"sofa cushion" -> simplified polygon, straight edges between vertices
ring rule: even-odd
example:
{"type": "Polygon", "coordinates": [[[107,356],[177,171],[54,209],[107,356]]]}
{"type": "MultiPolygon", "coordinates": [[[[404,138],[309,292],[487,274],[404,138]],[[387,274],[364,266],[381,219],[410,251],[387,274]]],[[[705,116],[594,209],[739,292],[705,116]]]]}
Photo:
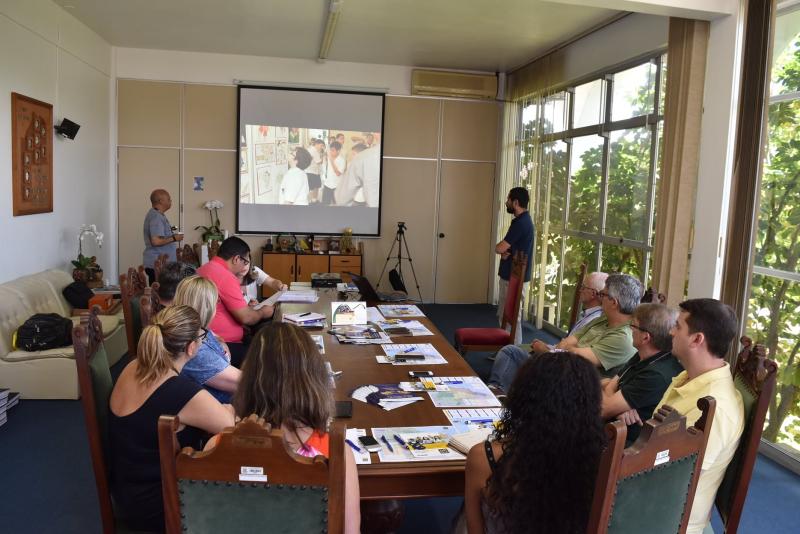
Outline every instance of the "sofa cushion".
{"type": "Polygon", "coordinates": [[[17,292],[12,291],[4,284],[0,286],[0,358],[12,350],[12,335],[34,312],[26,304],[17,292]]]}
{"type": "MultiPolygon", "coordinates": [[[[118,315],[98,315],[102,326],[102,331],[104,338],[107,337],[119,327],[121,320],[118,315]]],[[[71,317],[72,322],[75,327],[80,324],[80,316],[75,316],[71,317]]]]}
{"type": "MultiPolygon", "coordinates": [[[[22,277],[5,283],[3,287],[18,294],[26,303],[28,308],[32,310],[31,314],[36,313],[57,313],[67,318],[70,314],[71,310],[60,292],[63,287],[56,290],[49,279],[57,280],[56,271],[47,271],[22,277]]],[[[68,277],[67,273],[61,273],[68,277]]]]}
{"type": "Polygon", "coordinates": [[[72,345],[68,346],[40,351],[32,351],[16,350],[0,357],[3,360],[7,362],[22,361],[27,361],[43,359],[60,358],[74,359],[74,350],[72,345]]]}

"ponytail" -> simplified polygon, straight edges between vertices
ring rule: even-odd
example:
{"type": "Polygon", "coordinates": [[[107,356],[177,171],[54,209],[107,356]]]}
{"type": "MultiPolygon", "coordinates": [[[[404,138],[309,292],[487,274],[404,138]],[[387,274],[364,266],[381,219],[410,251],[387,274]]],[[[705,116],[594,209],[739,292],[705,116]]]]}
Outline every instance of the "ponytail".
{"type": "Polygon", "coordinates": [[[153,382],[174,368],[173,362],[181,354],[185,352],[187,347],[196,337],[201,325],[198,313],[188,306],[171,306],[164,309],[153,318],[152,324],[145,326],[141,334],[137,348],[137,367],[135,375],[140,382],[147,385],[153,382]]]}

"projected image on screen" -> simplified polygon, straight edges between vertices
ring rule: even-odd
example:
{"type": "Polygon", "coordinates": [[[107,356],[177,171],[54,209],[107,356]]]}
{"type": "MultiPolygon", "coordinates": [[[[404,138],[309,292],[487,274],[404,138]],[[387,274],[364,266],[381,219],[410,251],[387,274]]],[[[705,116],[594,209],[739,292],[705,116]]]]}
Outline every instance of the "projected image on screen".
{"type": "Polygon", "coordinates": [[[366,132],[260,125],[245,125],[245,142],[240,152],[240,167],[239,196],[241,204],[270,204],[304,206],[357,206],[378,207],[380,179],[380,132],[366,132]]]}
{"type": "Polygon", "coordinates": [[[384,94],[239,86],[239,129],[237,138],[239,151],[237,233],[285,233],[339,234],[351,227],[355,235],[379,235],[380,221],[382,140],[384,94]]]}

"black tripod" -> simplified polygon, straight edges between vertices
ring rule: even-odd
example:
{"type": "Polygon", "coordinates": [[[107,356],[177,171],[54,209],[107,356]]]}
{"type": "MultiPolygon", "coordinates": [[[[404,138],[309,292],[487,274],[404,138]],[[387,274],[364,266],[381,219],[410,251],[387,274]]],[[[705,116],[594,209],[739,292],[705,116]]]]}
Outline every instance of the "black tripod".
{"type": "Polygon", "coordinates": [[[405,234],[406,226],[404,222],[397,222],[398,227],[395,238],[388,254],[380,276],[377,283],[377,288],[380,289],[380,284],[389,262],[392,257],[395,246],[397,246],[397,252],[396,257],[397,263],[394,269],[391,270],[389,275],[390,283],[394,290],[408,293],[404,281],[402,271],[402,260],[406,259],[411,267],[412,274],[419,297],[419,302],[422,303],[422,299],[420,287],[413,266],[413,261],[410,255],[405,234]],[[405,258],[402,254],[403,247],[405,247],[405,258]],[[392,274],[396,272],[396,276],[392,274]]]}

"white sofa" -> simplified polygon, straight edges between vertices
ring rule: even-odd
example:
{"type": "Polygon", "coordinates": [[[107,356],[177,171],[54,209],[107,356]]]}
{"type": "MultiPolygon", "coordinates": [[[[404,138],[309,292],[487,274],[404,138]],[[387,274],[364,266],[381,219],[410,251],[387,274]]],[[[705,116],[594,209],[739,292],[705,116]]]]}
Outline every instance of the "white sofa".
{"type": "MultiPolygon", "coordinates": [[[[73,346],[33,352],[12,349],[12,336],[14,331],[35,313],[56,313],[70,318],[73,310],[62,294],[62,289],[72,282],[71,276],[64,271],[50,270],[22,277],[0,285],[0,388],[9,388],[21,392],[22,398],[33,399],[79,399],[79,391],[73,346]]],[[[110,366],[115,363],[127,352],[127,341],[122,312],[115,315],[100,316],[110,366]]],[[[76,325],[80,317],[72,317],[76,325]]]]}

